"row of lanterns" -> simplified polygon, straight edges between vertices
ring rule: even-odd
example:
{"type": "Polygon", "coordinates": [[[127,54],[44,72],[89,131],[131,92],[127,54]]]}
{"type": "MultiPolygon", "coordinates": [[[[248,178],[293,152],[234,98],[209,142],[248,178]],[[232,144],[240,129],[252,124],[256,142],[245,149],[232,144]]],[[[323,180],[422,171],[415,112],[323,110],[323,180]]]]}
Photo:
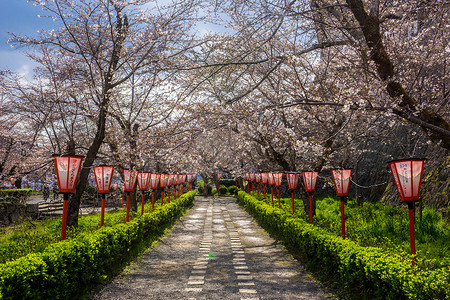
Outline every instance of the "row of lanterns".
{"type": "MultiPolygon", "coordinates": [[[[407,159],[392,161],[388,163],[396,185],[401,201],[408,203],[410,231],[411,254],[415,255],[414,218],[413,212],[414,206],[414,201],[420,200],[420,190],[423,173],[424,159],[407,159]]],[[[333,169],[331,171],[336,191],[336,195],[340,198],[342,238],[345,239],[345,222],[344,203],[349,191],[352,169],[333,169]]],[[[252,193],[254,193],[254,183],[258,183],[258,195],[259,193],[259,184],[261,181],[264,185],[264,198],[265,196],[265,184],[272,185],[272,205],[273,203],[273,186],[278,187],[278,197],[279,207],[281,207],[280,200],[280,193],[279,186],[281,188],[283,173],[245,173],[242,180],[252,182],[252,193]]],[[[318,172],[308,171],[301,172],[305,189],[309,197],[310,214],[309,215],[310,223],[312,223],[312,195],[314,192],[317,184],[318,172]]],[[[292,192],[292,214],[294,214],[294,191],[298,185],[300,173],[294,172],[285,172],[286,176],[288,187],[292,192]]],[[[250,187],[248,184],[247,190],[250,194],[250,187]]]]}
{"type": "MultiPolygon", "coordinates": [[[[140,172],[133,170],[123,169],[123,179],[124,183],[123,188],[127,195],[126,222],[129,222],[130,198],[130,194],[134,189],[137,183],[139,191],[142,191],[142,199],[141,216],[144,212],[144,194],[149,188],[153,190],[152,197],[152,211],[154,208],[154,192],[158,185],[162,188],[161,202],[161,206],[163,205],[164,193],[164,188],[168,186],[168,196],[170,204],[170,187],[174,186],[174,196],[176,199],[176,186],[178,186],[178,195],[182,194],[184,188],[183,184],[187,181],[189,184],[189,190],[191,190],[191,184],[196,177],[196,174],[155,174],[147,172],[140,172]]],[[[63,210],[62,223],[61,240],[65,240],[66,234],[68,196],[74,193],[78,177],[81,167],[83,156],[69,155],[55,155],[54,160],[59,191],[63,194],[63,210]]],[[[100,228],[104,223],[105,199],[110,190],[114,168],[111,166],[102,165],[93,167],[97,190],[97,193],[102,194],[101,219],[100,228]]]]}

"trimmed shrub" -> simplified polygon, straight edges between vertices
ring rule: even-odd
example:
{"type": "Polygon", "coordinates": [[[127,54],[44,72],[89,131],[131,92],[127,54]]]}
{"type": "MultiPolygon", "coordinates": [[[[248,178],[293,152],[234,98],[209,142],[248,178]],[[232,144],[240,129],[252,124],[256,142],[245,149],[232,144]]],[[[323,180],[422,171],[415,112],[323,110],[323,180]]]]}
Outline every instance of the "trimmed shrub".
{"type": "Polygon", "coordinates": [[[228,188],[228,187],[233,186],[236,184],[236,181],[233,179],[222,178],[220,181],[220,185],[222,186],[223,185],[228,188]]]}
{"type": "Polygon", "coordinates": [[[0,202],[16,202],[24,203],[32,193],[34,191],[31,189],[7,189],[3,190],[0,190],[0,202]]]}
{"type": "Polygon", "coordinates": [[[330,233],[301,219],[297,218],[278,208],[260,201],[241,190],[238,194],[239,203],[245,207],[268,231],[276,233],[287,243],[293,246],[308,257],[309,262],[318,266],[330,274],[336,274],[344,287],[359,287],[369,299],[450,299],[450,280],[448,267],[422,270],[411,265],[411,257],[407,255],[391,254],[380,248],[374,247],[363,247],[349,240],[344,240],[340,237],[330,233]]]}
{"type": "Polygon", "coordinates": [[[238,189],[236,186],[230,186],[229,188],[228,186],[228,191],[230,195],[237,195],[238,189]]]}
{"type": "MultiPolygon", "coordinates": [[[[199,193],[204,195],[204,186],[202,185],[203,186],[198,186],[198,188],[197,189],[199,193]]],[[[207,187],[207,192],[209,196],[212,192],[212,186],[208,184],[207,187]]]]}
{"type": "Polygon", "coordinates": [[[223,195],[227,194],[228,190],[226,186],[221,185],[219,188],[219,195],[223,195]]]}
{"type": "Polygon", "coordinates": [[[92,233],[83,234],[76,238],[63,241],[50,245],[40,253],[33,253],[13,261],[0,265],[0,298],[5,299],[77,299],[85,295],[90,288],[119,272],[132,258],[136,256],[155,240],[164,233],[165,229],[175,222],[194,201],[195,192],[191,191],[183,195],[174,201],[136,218],[125,224],[120,224],[110,227],[104,227],[92,233]]]}

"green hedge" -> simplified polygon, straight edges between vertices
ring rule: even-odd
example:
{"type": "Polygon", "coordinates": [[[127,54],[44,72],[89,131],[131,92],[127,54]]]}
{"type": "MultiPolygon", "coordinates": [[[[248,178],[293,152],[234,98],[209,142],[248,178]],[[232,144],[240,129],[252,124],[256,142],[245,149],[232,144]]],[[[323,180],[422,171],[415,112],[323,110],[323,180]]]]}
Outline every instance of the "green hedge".
{"type": "Polygon", "coordinates": [[[79,237],[50,245],[40,253],[32,253],[22,258],[0,265],[0,298],[5,299],[74,299],[82,297],[93,287],[116,274],[134,257],[165,232],[165,229],[177,220],[193,202],[196,191],[183,194],[180,198],[141,216],[136,218],[125,224],[120,224],[110,227],[104,227],[93,233],[80,235],[79,237]]]}
{"type": "Polygon", "coordinates": [[[380,248],[372,247],[363,247],[349,240],[344,240],[340,237],[332,234],[323,229],[310,224],[303,220],[294,217],[281,209],[260,201],[248,194],[241,191],[238,195],[239,202],[268,230],[276,233],[286,242],[293,246],[306,256],[310,262],[321,267],[324,272],[338,275],[342,286],[352,288],[357,287],[365,293],[369,298],[392,299],[450,299],[450,271],[448,267],[439,269],[425,270],[411,265],[410,256],[387,253],[380,248]]]}
{"type": "Polygon", "coordinates": [[[32,194],[33,190],[31,189],[7,189],[3,190],[0,190],[0,202],[25,202],[28,197],[32,194]]]}
{"type": "Polygon", "coordinates": [[[227,194],[228,190],[226,186],[222,185],[219,187],[219,195],[223,195],[227,194]]]}

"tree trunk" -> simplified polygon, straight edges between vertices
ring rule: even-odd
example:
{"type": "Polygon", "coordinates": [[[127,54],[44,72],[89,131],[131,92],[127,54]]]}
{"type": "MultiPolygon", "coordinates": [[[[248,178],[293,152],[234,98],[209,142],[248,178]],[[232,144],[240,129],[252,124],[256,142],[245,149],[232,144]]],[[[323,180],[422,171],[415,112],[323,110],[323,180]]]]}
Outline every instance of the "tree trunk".
{"type": "MultiPolygon", "coordinates": [[[[68,227],[78,227],[78,217],[81,198],[84,192],[88,179],[89,174],[100,147],[102,145],[105,135],[105,128],[107,112],[105,108],[101,108],[99,114],[99,118],[97,124],[97,132],[84,160],[79,176],[74,194],[70,197],[68,205],[67,224],[68,227]]],[[[107,102],[109,100],[104,100],[107,102]]]]}

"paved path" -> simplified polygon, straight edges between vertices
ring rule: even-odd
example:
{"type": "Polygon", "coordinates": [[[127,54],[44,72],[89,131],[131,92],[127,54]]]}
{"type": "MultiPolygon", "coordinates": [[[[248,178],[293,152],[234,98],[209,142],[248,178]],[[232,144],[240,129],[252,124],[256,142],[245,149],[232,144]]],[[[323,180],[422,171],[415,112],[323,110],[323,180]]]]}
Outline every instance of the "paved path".
{"type": "Polygon", "coordinates": [[[223,299],[329,299],[334,298],[305,272],[303,267],[287,253],[285,249],[274,240],[240,207],[236,204],[234,198],[206,198],[197,196],[194,206],[173,229],[171,233],[166,236],[152,249],[142,256],[138,262],[127,270],[124,274],[105,286],[92,297],[96,299],[223,299]]]}

